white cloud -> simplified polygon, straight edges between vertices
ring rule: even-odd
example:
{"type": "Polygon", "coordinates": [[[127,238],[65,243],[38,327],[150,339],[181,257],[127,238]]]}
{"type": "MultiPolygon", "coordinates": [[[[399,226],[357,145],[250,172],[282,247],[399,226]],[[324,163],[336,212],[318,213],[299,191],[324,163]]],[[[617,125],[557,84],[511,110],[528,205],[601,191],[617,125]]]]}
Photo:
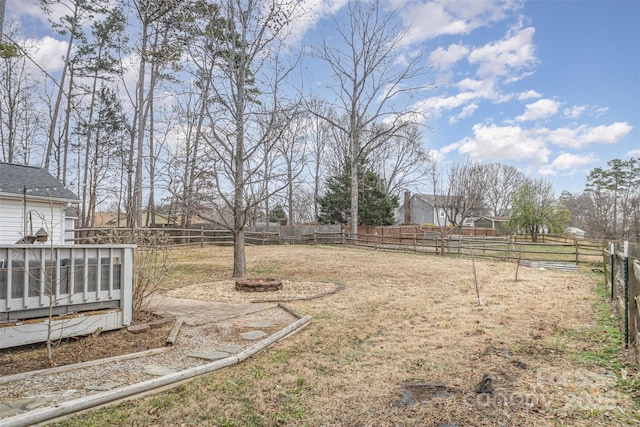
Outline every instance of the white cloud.
{"type": "Polygon", "coordinates": [[[288,25],[288,29],[290,32],[287,37],[287,43],[292,44],[302,39],[307,31],[316,27],[319,21],[326,17],[339,12],[348,2],[348,0],[304,0],[294,5],[295,7],[288,25]]]}
{"type": "Polygon", "coordinates": [[[442,71],[447,70],[453,65],[465,57],[469,52],[469,48],[460,44],[452,44],[446,48],[439,47],[429,55],[429,63],[431,63],[438,69],[442,71]]]}
{"type": "Polygon", "coordinates": [[[597,159],[594,155],[590,154],[583,155],[566,153],[562,153],[556,157],[550,165],[554,170],[561,171],[573,169],[585,166],[590,164],[597,160],[597,159]]]}
{"type": "Polygon", "coordinates": [[[533,103],[526,105],[525,112],[521,115],[515,118],[518,121],[528,121],[537,120],[549,117],[555,115],[559,111],[560,103],[554,100],[548,99],[541,99],[533,103]]]}
{"type": "Polygon", "coordinates": [[[546,163],[551,152],[545,145],[544,139],[535,133],[516,126],[502,126],[477,124],[473,128],[474,136],[462,140],[459,149],[459,153],[468,155],[471,159],[496,161],[513,160],[527,161],[536,164],[546,163]]]}
{"type": "Polygon", "coordinates": [[[631,150],[626,153],[625,156],[628,157],[640,157],[640,149],[634,149],[636,150],[631,150]]]}
{"type": "Polygon", "coordinates": [[[586,131],[581,135],[584,142],[587,143],[599,143],[610,144],[618,142],[622,138],[628,135],[632,131],[632,126],[625,122],[616,122],[608,126],[602,125],[586,129],[586,131]]]}
{"type": "Polygon", "coordinates": [[[527,100],[537,98],[541,98],[542,96],[541,94],[534,90],[530,90],[528,91],[519,93],[517,96],[517,99],[522,100],[527,100]]]}
{"type": "Polygon", "coordinates": [[[629,134],[633,127],[629,124],[625,122],[616,122],[610,125],[601,125],[593,127],[582,125],[576,127],[562,128],[547,131],[547,137],[550,142],[561,147],[579,149],[591,144],[612,144],[616,143],[629,134]]]}
{"type": "Polygon", "coordinates": [[[32,59],[42,68],[49,73],[53,73],[62,70],[66,53],[68,43],[57,40],[49,36],[46,36],[38,40],[34,40],[30,43],[33,47],[33,50],[31,54],[32,59]]]}
{"type": "Polygon", "coordinates": [[[533,40],[533,36],[536,30],[532,27],[521,29],[516,29],[508,36],[498,41],[487,44],[479,48],[473,50],[469,55],[469,63],[478,65],[477,75],[482,78],[509,75],[531,67],[537,62],[533,40]]]}
{"type": "Polygon", "coordinates": [[[454,124],[457,122],[461,119],[467,118],[473,115],[473,114],[479,107],[476,103],[472,103],[463,107],[461,112],[459,114],[452,116],[448,119],[450,124],[454,124]]]}
{"type": "Polygon", "coordinates": [[[462,106],[477,97],[473,92],[463,92],[453,96],[442,96],[427,98],[413,107],[420,111],[428,117],[437,116],[441,114],[444,110],[448,111],[462,106]]]}
{"type": "MultiPolygon", "coordinates": [[[[15,17],[17,19],[20,17],[28,17],[36,19],[43,23],[47,23],[47,17],[40,6],[39,2],[35,0],[24,0],[20,1],[8,1],[6,7],[6,14],[5,18],[15,17]]],[[[54,19],[61,17],[61,13],[59,17],[54,15],[54,19]]]]}
{"type": "Polygon", "coordinates": [[[576,105],[569,108],[565,108],[563,112],[564,115],[569,118],[576,119],[580,117],[587,109],[587,106],[583,105],[578,106],[576,105]]]}
{"type": "Polygon", "coordinates": [[[511,13],[522,7],[522,2],[518,0],[492,0],[488,1],[466,0],[449,1],[445,0],[437,0],[426,2],[419,0],[409,0],[405,2],[395,1],[394,5],[397,7],[406,27],[410,27],[406,43],[417,43],[443,35],[453,35],[468,34],[472,31],[488,24],[497,22],[504,19],[511,13]]]}
{"type": "Polygon", "coordinates": [[[543,176],[566,175],[572,175],[574,174],[585,166],[589,165],[597,161],[599,159],[592,154],[579,155],[567,153],[561,153],[549,164],[538,169],[538,173],[543,176]]]}
{"type": "MultiPolygon", "coordinates": [[[[553,150],[547,144],[551,143],[566,148],[579,149],[594,143],[611,144],[617,142],[628,134],[632,128],[628,123],[614,123],[610,125],[590,127],[584,125],[579,127],[551,129],[542,127],[536,128],[526,128],[516,125],[499,126],[495,125],[476,124],[473,128],[473,135],[448,146],[450,151],[457,150],[459,154],[468,155],[471,159],[498,161],[512,160],[517,161],[524,161],[534,164],[546,164],[553,150]]],[[[592,163],[594,159],[593,155],[563,153],[559,155],[552,163],[542,168],[547,173],[573,169],[592,163]]]]}

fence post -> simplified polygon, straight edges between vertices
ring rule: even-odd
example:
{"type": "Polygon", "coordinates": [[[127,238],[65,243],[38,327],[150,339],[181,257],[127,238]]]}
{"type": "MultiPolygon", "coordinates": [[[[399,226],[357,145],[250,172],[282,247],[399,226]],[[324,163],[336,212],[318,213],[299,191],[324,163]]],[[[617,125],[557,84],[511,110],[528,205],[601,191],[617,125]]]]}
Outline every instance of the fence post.
{"type": "Polygon", "coordinates": [[[511,256],[512,260],[513,260],[517,259],[515,246],[516,242],[516,234],[512,235],[514,236],[510,236],[511,244],[511,256]]]}
{"type": "Polygon", "coordinates": [[[575,246],[575,261],[577,265],[579,262],[579,247],[578,240],[576,239],[574,240],[575,246]]]}
{"type": "Polygon", "coordinates": [[[615,281],[615,244],[612,242],[610,242],[610,256],[611,278],[611,300],[613,301],[614,297],[615,281]]]}
{"type": "MultiPolygon", "coordinates": [[[[121,249],[122,253],[122,262],[123,270],[122,274],[121,299],[122,317],[123,325],[127,326],[132,324],[133,320],[134,298],[133,288],[134,274],[134,246],[130,245],[121,249]]],[[[86,278],[85,280],[85,294],[86,292],[86,278]]],[[[114,261],[111,258],[111,263],[114,261]]]]}
{"type": "Polygon", "coordinates": [[[378,244],[378,235],[377,230],[374,234],[374,249],[377,250],[378,244]]]}
{"type": "Polygon", "coordinates": [[[414,234],[413,243],[413,248],[414,252],[417,252],[417,236],[418,235],[414,234]]]}
{"type": "Polygon", "coordinates": [[[624,262],[623,269],[624,273],[625,299],[625,349],[628,349],[629,345],[629,279],[628,272],[629,268],[628,257],[628,241],[624,241],[623,246],[624,262]]]}
{"type": "Polygon", "coordinates": [[[204,227],[205,226],[201,225],[200,236],[200,247],[203,248],[204,244],[204,227]]]}

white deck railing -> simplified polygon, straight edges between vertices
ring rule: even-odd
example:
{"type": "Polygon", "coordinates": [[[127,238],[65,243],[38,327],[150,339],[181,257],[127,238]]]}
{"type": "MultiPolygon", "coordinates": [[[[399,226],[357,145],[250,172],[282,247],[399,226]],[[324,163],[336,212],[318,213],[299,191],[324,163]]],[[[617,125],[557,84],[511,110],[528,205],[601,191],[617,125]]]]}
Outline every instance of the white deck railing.
{"type": "Polygon", "coordinates": [[[113,309],[120,313],[121,326],[132,324],[133,315],[133,245],[68,245],[64,246],[30,245],[0,245],[0,328],[9,324],[18,325],[27,319],[39,319],[52,316],[66,316],[79,313],[113,309]]]}

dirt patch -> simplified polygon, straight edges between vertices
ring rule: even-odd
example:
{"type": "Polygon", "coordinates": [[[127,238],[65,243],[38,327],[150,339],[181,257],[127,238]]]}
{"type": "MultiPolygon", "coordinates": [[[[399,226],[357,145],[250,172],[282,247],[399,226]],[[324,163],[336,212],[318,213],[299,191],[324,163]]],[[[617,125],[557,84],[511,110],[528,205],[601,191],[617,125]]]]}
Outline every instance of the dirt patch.
{"type": "MultiPolygon", "coordinates": [[[[35,344],[0,350],[0,376],[8,375],[60,366],[137,352],[155,348],[163,347],[172,327],[172,321],[159,327],[153,328],[144,333],[136,334],[129,333],[126,329],[103,332],[98,335],[89,335],[80,337],[66,338],[53,343],[53,365],[48,359],[46,344],[35,344]]],[[[137,313],[135,324],[148,323],[158,319],[150,313],[137,313]]]]}

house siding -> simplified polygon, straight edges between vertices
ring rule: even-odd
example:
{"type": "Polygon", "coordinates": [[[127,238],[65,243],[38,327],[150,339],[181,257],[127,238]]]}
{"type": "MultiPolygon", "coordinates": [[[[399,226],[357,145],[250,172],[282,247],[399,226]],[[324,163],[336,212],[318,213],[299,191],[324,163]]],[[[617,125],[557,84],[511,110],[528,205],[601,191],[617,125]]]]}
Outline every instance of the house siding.
{"type": "MultiPolygon", "coordinates": [[[[66,204],[46,201],[39,201],[31,199],[27,199],[26,208],[27,216],[30,220],[27,225],[27,235],[35,234],[42,227],[49,235],[47,244],[59,245],[64,244],[64,237],[65,215],[64,210],[66,204]]],[[[0,198],[0,244],[13,244],[24,237],[24,210],[23,200],[8,198],[0,198]]]]}
{"type": "Polygon", "coordinates": [[[411,222],[419,225],[427,223],[434,224],[434,211],[433,207],[421,199],[414,197],[410,200],[411,222]]]}
{"type": "Polygon", "coordinates": [[[431,204],[419,197],[412,197],[410,203],[410,212],[411,222],[418,225],[427,224],[432,224],[436,226],[449,226],[450,224],[447,220],[444,209],[440,207],[437,209],[431,204]]]}

